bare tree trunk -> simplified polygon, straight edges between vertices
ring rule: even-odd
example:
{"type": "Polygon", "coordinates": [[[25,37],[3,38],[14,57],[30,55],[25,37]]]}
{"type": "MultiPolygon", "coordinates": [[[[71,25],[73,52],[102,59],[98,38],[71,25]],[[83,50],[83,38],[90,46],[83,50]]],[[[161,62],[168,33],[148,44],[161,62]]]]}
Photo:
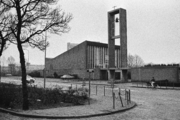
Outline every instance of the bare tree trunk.
{"type": "Polygon", "coordinates": [[[23,110],[27,110],[29,109],[28,94],[27,88],[26,75],[26,67],[25,63],[24,52],[22,48],[21,37],[22,21],[21,9],[20,5],[20,1],[18,0],[16,2],[15,0],[17,15],[18,19],[17,30],[17,34],[16,38],[17,40],[17,46],[19,51],[20,57],[20,61],[22,73],[22,86],[23,100],[23,104],[22,108],[23,110]]]}
{"type": "Polygon", "coordinates": [[[18,48],[20,55],[21,70],[22,72],[22,85],[23,99],[23,104],[22,109],[24,110],[28,110],[29,109],[28,94],[27,88],[26,75],[26,69],[25,62],[24,53],[22,47],[22,46],[19,42],[18,44],[18,48]]]}

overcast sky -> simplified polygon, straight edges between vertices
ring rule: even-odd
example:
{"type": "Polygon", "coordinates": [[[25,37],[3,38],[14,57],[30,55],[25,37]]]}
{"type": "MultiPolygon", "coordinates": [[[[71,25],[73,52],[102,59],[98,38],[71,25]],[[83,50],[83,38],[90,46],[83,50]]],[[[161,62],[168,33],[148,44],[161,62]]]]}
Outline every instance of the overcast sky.
{"type": "MultiPolygon", "coordinates": [[[[159,64],[160,63],[168,64],[169,63],[180,63],[180,4],[180,0],[60,0],[59,3],[61,7],[65,12],[73,14],[73,19],[70,24],[71,30],[70,32],[61,36],[48,34],[48,41],[50,42],[50,46],[47,49],[47,57],[55,57],[60,54],[66,51],[67,47],[67,42],[80,43],[86,40],[93,41],[97,41],[105,43],[109,42],[108,41],[107,36],[107,12],[113,10],[113,6],[116,6],[116,8],[123,8],[127,10],[127,23],[128,53],[133,55],[137,54],[143,59],[146,64],[151,63],[159,64]]],[[[40,51],[37,49],[26,48],[29,49],[25,51],[25,56],[28,60],[28,52],[29,50],[29,62],[32,64],[44,64],[44,52],[40,51]]],[[[6,59],[10,56],[14,57],[17,63],[19,63],[19,54],[17,50],[16,46],[12,45],[3,53],[6,59]]],[[[118,43],[118,40],[115,41],[118,43]]]]}

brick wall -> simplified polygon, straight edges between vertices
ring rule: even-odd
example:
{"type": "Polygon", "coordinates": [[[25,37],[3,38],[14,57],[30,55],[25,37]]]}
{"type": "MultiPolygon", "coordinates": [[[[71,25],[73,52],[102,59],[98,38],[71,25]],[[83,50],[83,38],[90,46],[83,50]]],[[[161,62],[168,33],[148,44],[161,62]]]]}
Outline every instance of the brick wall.
{"type": "Polygon", "coordinates": [[[86,67],[86,42],[84,42],[75,47],[54,58],[52,59],[46,59],[46,69],[48,70],[47,74],[50,76],[52,76],[54,73],[55,72],[59,74],[59,75],[68,74],[78,74],[83,77],[82,72],[85,71],[86,67]]]}
{"type": "Polygon", "coordinates": [[[159,66],[157,67],[147,67],[135,68],[131,69],[131,77],[132,81],[150,81],[154,76],[155,80],[163,80],[167,79],[171,82],[178,82],[179,80],[179,68],[177,67],[167,67],[159,66]]]}

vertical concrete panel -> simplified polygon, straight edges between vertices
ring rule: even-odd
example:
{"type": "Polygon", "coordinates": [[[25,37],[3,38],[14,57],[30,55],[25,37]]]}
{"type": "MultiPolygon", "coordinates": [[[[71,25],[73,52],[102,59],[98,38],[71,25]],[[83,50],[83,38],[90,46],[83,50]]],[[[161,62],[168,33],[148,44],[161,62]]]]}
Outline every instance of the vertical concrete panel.
{"type": "Polygon", "coordinates": [[[101,53],[101,47],[99,47],[99,51],[100,55],[99,57],[100,57],[99,61],[100,59],[100,68],[102,63],[101,61],[103,60],[101,60],[102,56],[101,58],[102,54],[101,53]]]}
{"type": "Polygon", "coordinates": [[[93,68],[93,46],[91,46],[91,68],[93,68]]]}
{"type": "Polygon", "coordinates": [[[84,52],[85,56],[85,59],[84,57],[85,61],[85,69],[89,68],[88,67],[88,46],[86,41],[85,48],[85,52],[84,50],[85,54],[84,52]]]}
{"type": "Polygon", "coordinates": [[[89,45],[89,70],[91,67],[91,50],[89,45]]]}
{"type": "Polygon", "coordinates": [[[115,42],[112,38],[112,36],[116,35],[115,34],[115,30],[114,32],[115,28],[114,30],[115,25],[114,20],[114,15],[111,15],[109,12],[108,15],[108,46],[109,60],[109,68],[114,68],[115,66],[115,51],[114,53],[115,49],[115,42]]]}
{"type": "Polygon", "coordinates": [[[95,45],[93,48],[93,52],[94,60],[93,58],[94,63],[93,67],[94,69],[96,64],[96,60],[95,56],[96,58],[95,51],[95,45]]]}
{"type": "Polygon", "coordinates": [[[103,67],[103,47],[100,49],[102,49],[101,53],[102,51],[102,69],[103,67]]]}
{"type": "Polygon", "coordinates": [[[96,68],[96,59],[97,61],[96,56],[97,56],[96,53],[96,46],[94,46],[94,68],[96,68]]]}
{"type": "Polygon", "coordinates": [[[118,68],[120,68],[120,50],[118,50],[118,68]]]}
{"type": "Polygon", "coordinates": [[[104,61],[102,63],[104,69],[104,62],[105,64],[104,59],[105,54],[104,50],[104,46],[103,49],[103,53],[102,51],[103,57],[102,55],[103,59],[102,61],[104,61]]]}
{"type": "Polygon", "coordinates": [[[106,57],[107,53],[107,49],[106,47],[104,51],[105,53],[103,54],[105,54],[104,58],[105,56],[104,60],[105,64],[104,62],[105,65],[105,68],[107,68],[107,62],[106,57]]]}
{"type": "Polygon", "coordinates": [[[97,47],[97,64],[99,67],[99,47],[97,47]]]}
{"type": "Polygon", "coordinates": [[[87,46],[87,65],[88,65],[87,69],[91,68],[90,67],[90,48],[91,47],[87,46]]]}
{"type": "Polygon", "coordinates": [[[91,68],[93,68],[93,59],[92,50],[92,46],[90,46],[90,50],[91,58],[91,68]]]}
{"type": "Polygon", "coordinates": [[[117,69],[117,50],[115,50],[115,66],[117,69]]]}
{"type": "Polygon", "coordinates": [[[92,68],[94,68],[94,46],[92,46],[92,68]]]}
{"type": "Polygon", "coordinates": [[[122,9],[120,9],[120,15],[119,13],[120,23],[120,42],[121,40],[120,44],[121,46],[120,48],[121,52],[120,50],[121,65],[119,66],[123,67],[127,67],[127,29],[126,14],[126,10],[122,9]]]}
{"type": "Polygon", "coordinates": [[[101,65],[103,68],[103,47],[101,47],[102,59],[102,65],[101,65]]]}
{"type": "Polygon", "coordinates": [[[96,52],[95,50],[96,58],[96,63],[95,63],[97,67],[98,63],[97,65],[97,46],[96,48],[96,52]]]}

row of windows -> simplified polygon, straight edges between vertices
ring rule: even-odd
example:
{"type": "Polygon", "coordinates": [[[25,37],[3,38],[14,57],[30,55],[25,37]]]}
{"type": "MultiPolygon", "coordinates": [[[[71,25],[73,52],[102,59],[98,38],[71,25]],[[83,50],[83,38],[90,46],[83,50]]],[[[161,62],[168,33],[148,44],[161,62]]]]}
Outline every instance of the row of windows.
{"type": "MultiPolygon", "coordinates": [[[[87,68],[88,68],[92,69],[97,67],[102,68],[107,68],[108,66],[108,48],[104,47],[90,46],[88,46],[87,51],[87,68]]],[[[115,67],[118,67],[119,69],[120,65],[120,51],[121,50],[117,49],[115,51],[115,67]]]]}

